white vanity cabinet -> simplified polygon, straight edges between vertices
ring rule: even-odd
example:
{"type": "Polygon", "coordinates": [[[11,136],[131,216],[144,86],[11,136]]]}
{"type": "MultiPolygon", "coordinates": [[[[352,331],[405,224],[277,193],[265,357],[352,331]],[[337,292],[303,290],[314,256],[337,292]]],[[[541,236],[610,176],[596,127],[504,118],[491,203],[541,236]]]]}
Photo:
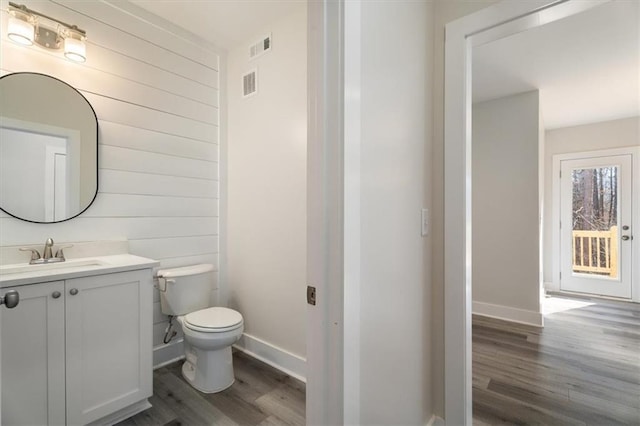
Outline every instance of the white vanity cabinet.
{"type": "Polygon", "coordinates": [[[65,341],[64,281],[59,281],[0,289],[0,296],[11,290],[19,290],[20,302],[14,309],[8,309],[0,305],[1,357],[2,379],[0,383],[2,400],[1,425],[58,425],[65,424],[65,341]],[[51,296],[57,292],[58,298],[51,296]]]}
{"type": "Polygon", "coordinates": [[[2,425],[82,425],[94,422],[100,424],[111,423],[150,406],[146,400],[152,393],[152,274],[151,268],[66,279],[57,281],[0,288],[0,296],[13,289],[20,293],[20,303],[13,310],[0,307],[1,365],[2,425]]]}

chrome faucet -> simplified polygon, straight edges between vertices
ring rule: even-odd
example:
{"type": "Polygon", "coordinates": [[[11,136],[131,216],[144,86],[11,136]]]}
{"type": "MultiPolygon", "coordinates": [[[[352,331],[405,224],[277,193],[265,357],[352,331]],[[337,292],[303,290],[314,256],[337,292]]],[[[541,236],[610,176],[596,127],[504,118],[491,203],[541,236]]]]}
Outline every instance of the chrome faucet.
{"type": "Polygon", "coordinates": [[[28,247],[24,247],[19,249],[21,251],[31,251],[31,258],[29,264],[43,264],[50,263],[63,262],[66,260],[62,249],[72,247],[72,245],[68,245],[60,247],[57,249],[55,256],[53,256],[53,250],[54,242],[52,238],[48,238],[45,243],[44,251],[42,257],[36,249],[28,247]]]}
{"type": "Polygon", "coordinates": [[[45,243],[45,245],[42,257],[45,260],[51,259],[53,256],[52,249],[54,242],[52,238],[48,238],[45,243]]]}

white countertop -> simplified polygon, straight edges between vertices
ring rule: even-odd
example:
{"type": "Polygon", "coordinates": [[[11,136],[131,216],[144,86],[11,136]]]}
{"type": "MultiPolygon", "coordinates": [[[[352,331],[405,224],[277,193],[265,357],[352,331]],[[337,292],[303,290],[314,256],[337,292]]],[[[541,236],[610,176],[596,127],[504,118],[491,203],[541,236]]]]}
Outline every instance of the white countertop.
{"type": "Polygon", "coordinates": [[[98,275],[158,267],[160,263],[154,260],[129,254],[118,254],[114,255],[97,256],[69,259],[63,262],[40,265],[16,264],[9,264],[0,266],[0,288],[63,280],[74,278],[98,275]]]}

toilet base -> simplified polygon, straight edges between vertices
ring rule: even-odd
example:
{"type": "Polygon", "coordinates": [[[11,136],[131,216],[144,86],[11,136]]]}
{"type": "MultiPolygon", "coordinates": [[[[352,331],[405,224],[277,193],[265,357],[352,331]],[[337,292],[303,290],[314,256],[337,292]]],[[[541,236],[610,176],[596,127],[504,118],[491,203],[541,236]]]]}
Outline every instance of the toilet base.
{"type": "Polygon", "coordinates": [[[186,360],[182,367],[182,374],[186,381],[196,389],[204,393],[215,393],[220,392],[230,387],[235,381],[233,369],[232,351],[230,346],[215,350],[200,350],[190,345],[185,341],[185,350],[186,360]]]}

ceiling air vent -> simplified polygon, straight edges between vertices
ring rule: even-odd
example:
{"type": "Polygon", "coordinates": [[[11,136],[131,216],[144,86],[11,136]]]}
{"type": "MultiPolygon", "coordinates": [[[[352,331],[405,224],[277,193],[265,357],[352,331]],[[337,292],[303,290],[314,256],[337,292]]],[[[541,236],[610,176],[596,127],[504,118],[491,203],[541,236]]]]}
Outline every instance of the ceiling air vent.
{"type": "Polygon", "coordinates": [[[254,59],[262,55],[270,50],[272,45],[271,40],[271,34],[270,34],[263,37],[258,41],[249,47],[249,59],[254,59]]]}
{"type": "Polygon", "coordinates": [[[248,97],[253,95],[257,93],[257,70],[254,69],[247,73],[243,75],[243,82],[242,80],[243,88],[243,97],[248,97]]]}

